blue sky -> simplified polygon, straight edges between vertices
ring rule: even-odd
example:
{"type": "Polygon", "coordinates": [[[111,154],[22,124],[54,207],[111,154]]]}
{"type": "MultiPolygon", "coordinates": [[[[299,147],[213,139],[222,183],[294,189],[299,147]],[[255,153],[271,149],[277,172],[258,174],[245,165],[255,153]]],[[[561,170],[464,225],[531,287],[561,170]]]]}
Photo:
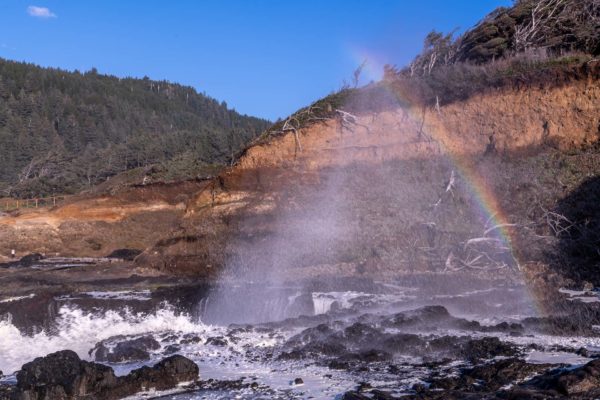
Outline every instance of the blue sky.
{"type": "Polygon", "coordinates": [[[354,69],[366,58],[368,65],[363,77],[365,81],[380,78],[383,63],[404,65],[421,49],[423,37],[432,29],[448,32],[456,28],[464,31],[496,7],[510,5],[512,0],[422,0],[418,1],[390,0],[306,0],[302,1],[280,0],[132,1],[118,0],[87,1],[77,0],[0,0],[0,57],[42,65],[84,71],[96,67],[100,73],[167,80],[193,86],[199,91],[226,102],[240,112],[272,119],[285,116],[299,108],[339,88],[344,80],[349,81],[354,69]]]}

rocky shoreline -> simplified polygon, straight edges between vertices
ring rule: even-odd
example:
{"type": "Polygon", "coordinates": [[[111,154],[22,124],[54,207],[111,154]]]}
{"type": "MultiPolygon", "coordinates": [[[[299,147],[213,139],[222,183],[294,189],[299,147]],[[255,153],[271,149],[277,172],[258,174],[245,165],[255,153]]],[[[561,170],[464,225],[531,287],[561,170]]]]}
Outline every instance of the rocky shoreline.
{"type": "Polygon", "coordinates": [[[109,399],[169,395],[176,399],[188,399],[201,394],[208,399],[315,398],[374,399],[491,399],[594,398],[600,386],[599,332],[595,327],[600,320],[600,297],[594,289],[556,291],[554,310],[540,316],[529,302],[526,288],[504,281],[481,280],[463,275],[416,275],[385,283],[366,278],[300,281],[286,288],[231,283],[231,288],[161,276],[132,275],[127,262],[44,270],[34,265],[0,268],[0,279],[7,283],[0,299],[0,328],[6,340],[3,357],[14,357],[11,368],[1,367],[8,376],[2,379],[1,399],[109,399]],[[255,319],[227,320],[255,312],[261,303],[271,313],[254,315],[255,319]],[[48,345],[48,354],[12,352],[30,345],[41,351],[48,345]],[[103,271],[92,279],[89,272],[94,269],[103,271]],[[495,320],[492,315],[516,317],[495,320]],[[174,360],[182,368],[168,364],[174,360]],[[211,325],[201,321],[220,321],[211,325]]]}

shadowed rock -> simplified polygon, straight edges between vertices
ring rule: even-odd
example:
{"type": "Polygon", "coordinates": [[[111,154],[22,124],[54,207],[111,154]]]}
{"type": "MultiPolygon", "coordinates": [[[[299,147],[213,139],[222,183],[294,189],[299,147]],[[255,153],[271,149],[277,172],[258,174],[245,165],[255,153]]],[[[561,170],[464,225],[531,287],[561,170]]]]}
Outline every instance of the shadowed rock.
{"type": "Polygon", "coordinates": [[[24,365],[17,375],[17,384],[16,389],[8,398],[16,400],[68,400],[85,398],[103,400],[112,400],[132,395],[143,390],[165,390],[173,388],[182,382],[197,381],[200,372],[196,364],[183,356],[175,355],[161,361],[152,367],[145,366],[133,371],[128,375],[123,377],[116,377],[112,368],[103,365],[81,360],[75,352],[66,350],[47,355],[36,359],[24,365]]]}
{"type": "Polygon", "coordinates": [[[142,251],[141,250],[133,249],[117,249],[113,251],[108,255],[107,254],[107,258],[116,259],[120,259],[128,261],[133,261],[136,257],[142,253],[142,251]]]}
{"type": "Polygon", "coordinates": [[[151,336],[146,336],[119,342],[112,349],[107,346],[107,341],[100,342],[89,352],[94,355],[96,361],[106,362],[104,361],[113,362],[142,361],[150,359],[150,355],[149,350],[156,350],[160,348],[160,343],[151,336]]]}

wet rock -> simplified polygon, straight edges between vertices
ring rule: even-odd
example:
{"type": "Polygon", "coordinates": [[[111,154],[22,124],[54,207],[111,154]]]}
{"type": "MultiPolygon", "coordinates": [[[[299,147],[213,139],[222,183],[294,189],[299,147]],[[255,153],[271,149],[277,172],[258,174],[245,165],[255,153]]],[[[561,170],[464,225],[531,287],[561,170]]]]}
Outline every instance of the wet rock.
{"type": "Polygon", "coordinates": [[[514,358],[510,358],[475,367],[464,371],[462,375],[477,381],[485,382],[489,390],[496,390],[503,386],[513,382],[522,380],[530,376],[552,368],[552,366],[547,364],[530,364],[522,360],[514,358]]]}
{"type": "Polygon", "coordinates": [[[12,398],[22,400],[71,400],[80,399],[115,400],[132,395],[142,390],[166,390],[172,388],[183,382],[198,380],[198,368],[195,363],[185,357],[176,355],[163,360],[152,367],[144,367],[132,371],[129,375],[122,377],[116,377],[111,367],[81,360],[74,351],[65,350],[42,357],[24,365],[17,375],[17,381],[16,390],[11,394],[12,398]]]}
{"type": "Polygon", "coordinates": [[[32,334],[41,330],[52,331],[55,326],[55,320],[58,314],[59,306],[56,297],[59,293],[48,291],[40,291],[13,301],[4,302],[0,303],[0,319],[10,318],[12,324],[22,332],[28,334],[32,334]]]}
{"type": "Polygon", "coordinates": [[[434,322],[440,322],[452,318],[446,308],[442,306],[427,306],[413,311],[397,313],[387,318],[384,323],[389,326],[390,325],[396,327],[408,327],[431,323],[434,322]]]}
{"type": "Polygon", "coordinates": [[[302,352],[301,350],[295,349],[289,352],[283,352],[276,358],[279,360],[284,360],[282,361],[289,360],[298,360],[302,359],[306,357],[306,353],[302,352]]]}
{"type": "Polygon", "coordinates": [[[112,368],[103,365],[82,361],[75,352],[66,350],[50,354],[45,357],[37,358],[31,362],[25,364],[17,374],[17,388],[22,394],[21,398],[30,400],[43,399],[72,399],[103,392],[117,385],[117,379],[112,368]]]}
{"type": "Polygon", "coordinates": [[[113,251],[108,255],[107,254],[107,258],[117,259],[121,259],[127,261],[133,261],[136,257],[142,253],[142,251],[137,249],[130,249],[124,248],[122,249],[117,249],[113,251]]]}
{"type": "Polygon", "coordinates": [[[38,253],[32,253],[23,257],[19,260],[19,264],[24,267],[28,267],[33,265],[42,260],[45,258],[42,254],[38,253]]]}
{"type": "Polygon", "coordinates": [[[584,394],[588,395],[592,398],[600,395],[600,360],[594,360],[577,369],[570,369],[564,370],[558,369],[541,376],[533,379],[524,385],[526,387],[533,387],[546,390],[553,390],[565,396],[580,396],[584,394]]]}
{"type": "Polygon", "coordinates": [[[526,318],[521,321],[526,330],[535,332],[555,335],[576,336],[581,335],[598,336],[599,332],[593,329],[593,325],[598,321],[598,316],[589,316],[582,318],[575,317],[575,313],[573,309],[574,316],[559,316],[537,317],[530,317],[526,318]]]}
{"type": "Polygon", "coordinates": [[[180,346],[176,345],[169,345],[164,349],[163,354],[169,355],[172,354],[179,352],[181,350],[180,346]]]}
{"type": "Polygon", "coordinates": [[[485,337],[485,338],[469,340],[462,347],[460,351],[461,355],[470,361],[477,361],[483,359],[488,359],[500,356],[504,356],[513,357],[519,352],[514,345],[502,342],[496,337],[485,337]]]}
{"type": "Polygon", "coordinates": [[[182,382],[196,381],[199,376],[199,370],[197,365],[192,361],[180,355],[174,355],[163,360],[152,367],[145,366],[135,370],[126,376],[119,379],[119,386],[112,391],[112,395],[126,396],[140,391],[153,389],[158,391],[170,389],[182,382]]]}
{"type": "Polygon", "coordinates": [[[483,332],[502,332],[506,333],[519,334],[524,331],[524,326],[518,323],[513,323],[504,322],[488,327],[483,327],[483,332]]]}
{"type": "Polygon", "coordinates": [[[417,355],[421,354],[426,343],[422,338],[415,334],[407,334],[401,333],[399,334],[395,334],[389,337],[383,341],[383,347],[387,350],[394,353],[400,353],[404,354],[417,355]]]}
{"type": "Polygon", "coordinates": [[[578,349],[575,353],[583,357],[590,358],[600,358],[600,351],[598,350],[594,350],[582,347],[578,349]]]}
{"type": "Polygon", "coordinates": [[[346,361],[342,361],[335,359],[337,360],[332,360],[327,364],[328,368],[336,370],[347,370],[350,368],[350,364],[346,361]]]}
{"type": "Polygon", "coordinates": [[[326,324],[321,324],[315,327],[306,329],[288,340],[284,347],[306,354],[307,353],[314,353],[323,355],[334,356],[340,355],[347,352],[345,345],[341,343],[334,330],[326,324]]]}
{"type": "Polygon", "coordinates": [[[372,400],[371,398],[357,392],[353,391],[351,391],[344,393],[344,394],[341,398],[341,400],[372,400]]]}
{"type": "Polygon", "coordinates": [[[314,304],[312,296],[312,293],[303,293],[294,299],[292,303],[287,307],[286,312],[287,317],[288,316],[312,315],[315,313],[314,308],[314,304]]]}
{"type": "Polygon", "coordinates": [[[222,336],[219,336],[215,337],[210,337],[206,340],[205,344],[207,345],[211,345],[220,347],[224,347],[228,345],[228,343],[226,339],[222,336]]]}
{"type": "Polygon", "coordinates": [[[547,370],[552,367],[551,365],[535,364],[529,364],[522,360],[514,358],[510,358],[489,363],[474,367],[461,370],[460,376],[456,377],[449,377],[434,379],[431,383],[429,389],[433,391],[437,391],[442,390],[447,391],[452,390],[464,392],[495,392],[504,386],[520,381],[530,376],[547,370]]]}
{"type": "Polygon", "coordinates": [[[356,353],[351,353],[347,354],[340,358],[341,361],[355,361],[367,364],[371,363],[384,361],[388,361],[392,359],[392,355],[390,353],[380,350],[374,349],[369,350],[356,353]]]}
{"type": "Polygon", "coordinates": [[[303,379],[301,378],[295,378],[293,382],[293,385],[303,385],[304,383],[303,379]]]}
{"type": "Polygon", "coordinates": [[[363,323],[357,322],[345,329],[344,332],[343,337],[346,341],[348,345],[354,348],[362,348],[366,346],[373,346],[373,344],[380,343],[385,336],[380,330],[363,323]]]}
{"type": "Polygon", "coordinates": [[[144,361],[150,359],[150,350],[156,350],[160,348],[160,343],[151,336],[146,336],[117,342],[114,347],[110,346],[116,339],[109,339],[99,343],[92,349],[90,353],[93,354],[96,361],[117,363],[116,362],[144,361]]]}
{"type": "Polygon", "coordinates": [[[375,389],[370,392],[373,400],[393,400],[398,398],[393,396],[388,392],[383,391],[381,390],[375,389]]]}
{"type": "Polygon", "coordinates": [[[198,336],[192,335],[186,335],[180,342],[180,344],[190,344],[199,343],[201,340],[202,339],[198,336]]]}
{"type": "Polygon", "coordinates": [[[518,354],[518,350],[516,346],[501,341],[496,337],[487,337],[476,339],[472,339],[468,337],[444,336],[430,340],[428,344],[428,358],[444,358],[448,357],[465,359],[471,362],[477,362],[480,360],[490,359],[499,356],[503,356],[512,357],[518,354]]]}

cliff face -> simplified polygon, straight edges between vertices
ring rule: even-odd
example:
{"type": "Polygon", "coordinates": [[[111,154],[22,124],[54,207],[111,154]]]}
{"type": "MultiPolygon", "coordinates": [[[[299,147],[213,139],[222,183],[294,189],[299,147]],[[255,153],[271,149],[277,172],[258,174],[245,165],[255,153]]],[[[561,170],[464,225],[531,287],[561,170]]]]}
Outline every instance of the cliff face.
{"type": "Polygon", "coordinates": [[[277,167],[291,164],[308,169],[316,169],[334,165],[339,166],[359,162],[375,163],[390,160],[432,156],[445,153],[457,156],[477,156],[484,152],[493,134],[496,151],[510,153],[528,152],[544,145],[565,149],[595,142],[598,138],[598,125],[600,121],[600,88],[597,81],[591,78],[581,81],[577,81],[568,86],[556,88],[530,88],[477,95],[467,101],[454,103],[437,109],[404,109],[399,107],[395,110],[360,116],[356,124],[347,124],[351,129],[345,129],[339,120],[311,126],[299,134],[302,151],[298,150],[293,133],[277,138],[266,144],[251,148],[238,164],[238,169],[253,169],[259,167],[277,167]]]}
{"type": "MultiPolygon", "coordinates": [[[[452,257],[465,261],[467,240],[482,236],[489,215],[480,212],[476,193],[464,172],[465,167],[487,185],[509,222],[533,221],[583,181],[586,176],[599,174],[598,152],[590,147],[598,141],[600,122],[600,88],[597,73],[558,87],[527,87],[482,94],[435,109],[392,107],[378,113],[356,114],[356,119],[339,117],[317,123],[249,148],[239,162],[212,182],[180,185],[167,188],[153,187],[130,189],[127,195],[81,200],[49,211],[0,218],[0,253],[16,247],[21,253],[34,251],[57,252],[66,255],[101,255],[122,247],[147,248],[136,263],[171,273],[206,276],[252,269],[270,277],[283,273],[282,280],[308,275],[369,273],[382,274],[453,269],[452,257]]],[[[539,261],[544,250],[543,244],[532,245],[524,235],[515,232],[513,246],[519,262],[539,261]]],[[[499,255],[498,265],[511,264],[499,255]]]]}
{"type": "MultiPolygon", "coordinates": [[[[539,217],[539,210],[550,208],[588,175],[598,173],[597,152],[588,148],[600,138],[600,87],[596,76],[555,88],[532,87],[487,93],[436,109],[410,109],[399,107],[382,112],[357,115],[355,120],[341,118],[328,120],[251,147],[236,165],[190,202],[180,229],[145,253],[137,262],[176,273],[209,274],[227,265],[226,273],[239,275],[241,269],[262,270],[265,276],[283,274],[285,280],[308,275],[370,273],[380,274],[447,270],[450,254],[466,257],[464,245],[469,239],[482,236],[488,216],[480,212],[479,195],[460,166],[485,184],[511,222],[530,222],[539,217]],[[445,190],[451,178],[456,180],[450,195],[445,190]]],[[[547,244],[533,243],[514,231],[514,250],[521,262],[538,261],[547,244]]]]}
{"type": "Polygon", "coordinates": [[[144,249],[157,241],[166,233],[175,228],[185,212],[185,203],[194,192],[202,189],[206,183],[198,182],[184,182],[170,185],[158,185],[130,188],[115,195],[79,196],[70,199],[63,204],[52,209],[24,210],[0,216],[0,254],[7,256],[13,248],[19,257],[32,252],[44,253],[49,256],[57,255],[66,256],[105,256],[115,249],[124,248],[144,249]]]}

